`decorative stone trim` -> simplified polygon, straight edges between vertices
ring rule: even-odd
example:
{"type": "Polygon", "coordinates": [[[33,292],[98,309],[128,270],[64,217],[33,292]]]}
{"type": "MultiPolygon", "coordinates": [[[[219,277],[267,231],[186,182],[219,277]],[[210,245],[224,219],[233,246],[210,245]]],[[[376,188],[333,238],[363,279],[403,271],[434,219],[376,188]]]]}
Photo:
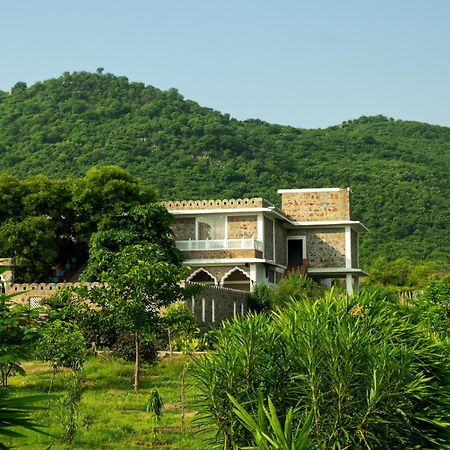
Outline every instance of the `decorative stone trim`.
{"type": "Polygon", "coordinates": [[[274,207],[274,205],[268,201],[262,198],[239,198],[237,199],[228,199],[216,200],[212,199],[208,200],[191,200],[169,201],[164,201],[160,203],[169,210],[192,210],[219,208],[223,209],[244,208],[265,208],[274,207]]]}

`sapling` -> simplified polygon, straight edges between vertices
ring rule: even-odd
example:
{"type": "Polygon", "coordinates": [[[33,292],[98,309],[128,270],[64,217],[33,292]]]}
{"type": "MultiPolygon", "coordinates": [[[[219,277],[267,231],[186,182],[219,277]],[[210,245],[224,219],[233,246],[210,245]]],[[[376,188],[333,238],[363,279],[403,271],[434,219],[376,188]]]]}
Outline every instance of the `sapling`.
{"type": "Polygon", "coordinates": [[[150,397],[148,400],[146,408],[147,412],[151,412],[153,415],[153,429],[152,427],[154,441],[158,440],[157,439],[157,426],[159,423],[163,414],[162,410],[163,406],[163,400],[157,389],[154,389],[151,393],[150,397]]]}

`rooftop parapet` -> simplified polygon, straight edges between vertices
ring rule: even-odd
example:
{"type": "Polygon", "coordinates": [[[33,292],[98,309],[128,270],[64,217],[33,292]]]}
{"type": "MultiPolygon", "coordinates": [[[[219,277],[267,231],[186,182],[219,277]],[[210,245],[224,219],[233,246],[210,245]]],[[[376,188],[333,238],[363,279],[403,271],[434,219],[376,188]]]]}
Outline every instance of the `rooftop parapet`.
{"type": "Polygon", "coordinates": [[[239,198],[237,199],[228,199],[216,200],[212,199],[208,200],[192,200],[170,201],[165,201],[161,202],[163,206],[167,208],[169,211],[188,210],[227,209],[254,208],[272,208],[275,206],[268,201],[262,198],[239,198]]]}

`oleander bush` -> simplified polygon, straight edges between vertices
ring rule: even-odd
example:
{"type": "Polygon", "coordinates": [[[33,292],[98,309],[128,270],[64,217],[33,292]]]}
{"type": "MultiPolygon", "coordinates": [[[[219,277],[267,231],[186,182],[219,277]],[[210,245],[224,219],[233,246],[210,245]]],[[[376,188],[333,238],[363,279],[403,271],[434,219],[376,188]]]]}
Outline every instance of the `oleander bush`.
{"type": "Polygon", "coordinates": [[[317,301],[302,299],[288,303],[284,308],[269,314],[253,314],[222,326],[216,334],[216,342],[212,351],[197,361],[194,372],[200,390],[199,405],[202,421],[214,423],[220,442],[228,448],[252,445],[253,436],[237,417],[230,399],[229,394],[256,420],[258,413],[258,395],[270,399],[281,423],[285,423],[288,412],[292,411],[292,430],[303,426],[312,415],[309,436],[313,445],[334,449],[407,448],[442,448],[450,442],[448,418],[450,414],[450,370],[448,350],[441,340],[416,319],[412,309],[381,300],[373,293],[363,293],[352,298],[337,296],[331,291],[317,301]]]}

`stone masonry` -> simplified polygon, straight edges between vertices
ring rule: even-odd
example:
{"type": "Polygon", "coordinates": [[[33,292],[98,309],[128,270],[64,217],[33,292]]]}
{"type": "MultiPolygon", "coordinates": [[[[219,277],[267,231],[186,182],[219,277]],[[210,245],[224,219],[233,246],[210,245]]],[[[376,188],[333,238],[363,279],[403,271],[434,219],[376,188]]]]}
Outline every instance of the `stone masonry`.
{"type": "Polygon", "coordinates": [[[192,298],[187,300],[187,305],[194,315],[198,326],[203,330],[207,330],[215,326],[219,325],[222,320],[229,320],[236,316],[244,314],[248,311],[248,293],[232,289],[213,287],[208,287],[192,298]]]}
{"type": "Polygon", "coordinates": [[[277,219],[275,223],[275,231],[276,253],[276,261],[278,264],[285,265],[287,264],[287,250],[286,245],[287,231],[284,227],[282,222],[277,219]]]}
{"type": "Polygon", "coordinates": [[[345,220],[351,220],[351,212],[350,207],[351,193],[349,189],[339,189],[319,192],[314,190],[308,191],[303,191],[285,192],[281,194],[283,212],[285,213],[295,221],[322,221],[345,220]]]}
{"type": "Polygon", "coordinates": [[[345,268],[345,232],[343,228],[321,228],[323,229],[305,230],[304,234],[306,235],[307,259],[308,267],[313,268],[327,268],[325,267],[341,268],[345,268]]]}
{"type": "Polygon", "coordinates": [[[248,239],[257,239],[257,215],[253,216],[227,216],[227,227],[228,239],[239,239],[243,238],[248,239]]]}
{"type": "Polygon", "coordinates": [[[196,235],[195,228],[196,223],[195,218],[178,218],[174,220],[171,227],[176,239],[179,240],[195,240],[196,235]]]}
{"type": "Polygon", "coordinates": [[[273,260],[274,259],[273,236],[273,221],[266,217],[264,217],[264,242],[265,254],[265,258],[269,260],[273,260]]]}
{"type": "Polygon", "coordinates": [[[241,199],[234,199],[212,200],[192,200],[170,201],[161,202],[169,210],[190,210],[213,209],[224,209],[250,208],[273,207],[273,204],[262,198],[245,198],[241,199]]]}

